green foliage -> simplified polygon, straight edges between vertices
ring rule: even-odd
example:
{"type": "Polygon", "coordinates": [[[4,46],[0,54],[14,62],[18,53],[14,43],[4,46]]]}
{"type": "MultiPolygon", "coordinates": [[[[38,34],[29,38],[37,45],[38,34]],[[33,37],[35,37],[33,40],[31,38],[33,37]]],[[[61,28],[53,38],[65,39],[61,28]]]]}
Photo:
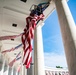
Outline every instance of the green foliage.
{"type": "Polygon", "coordinates": [[[58,68],[62,68],[64,67],[58,66],[55,67],[58,68]]]}

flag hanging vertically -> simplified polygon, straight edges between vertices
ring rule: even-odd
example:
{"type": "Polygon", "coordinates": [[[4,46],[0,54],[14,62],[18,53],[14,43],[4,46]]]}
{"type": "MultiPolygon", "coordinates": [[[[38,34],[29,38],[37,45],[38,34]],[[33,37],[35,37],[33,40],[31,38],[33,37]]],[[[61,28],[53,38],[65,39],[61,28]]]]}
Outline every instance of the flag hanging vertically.
{"type": "Polygon", "coordinates": [[[30,64],[32,61],[32,56],[31,55],[32,51],[32,47],[31,40],[33,40],[34,34],[34,30],[38,21],[43,19],[44,17],[44,15],[42,13],[40,16],[36,15],[32,16],[33,17],[30,16],[26,18],[26,20],[27,24],[25,30],[24,28],[24,33],[22,35],[22,41],[24,53],[23,60],[23,65],[27,66],[26,67],[26,68],[30,68],[30,64]]]}
{"type": "Polygon", "coordinates": [[[5,40],[13,39],[22,35],[22,33],[18,35],[14,35],[6,36],[0,36],[0,41],[5,40]]]}
{"type": "Polygon", "coordinates": [[[16,58],[13,59],[9,64],[10,67],[12,67],[15,62],[21,58],[20,54],[22,53],[20,52],[19,52],[16,57],[16,58]]]}
{"type": "Polygon", "coordinates": [[[21,69],[21,65],[19,65],[17,69],[17,72],[20,72],[21,69]]]}
{"type": "Polygon", "coordinates": [[[17,49],[23,45],[21,44],[19,44],[19,45],[13,48],[6,50],[5,50],[0,53],[5,53],[13,51],[17,49]]]}
{"type": "Polygon", "coordinates": [[[24,34],[22,36],[23,49],[24,51],[23,64],[27,66],[25,67],[28,68],[30,67],[30,64],[32,60],[31,54],[32,50],[31,40],[30,31],[26,30],[28,31],[24,32],[24,34]]]}

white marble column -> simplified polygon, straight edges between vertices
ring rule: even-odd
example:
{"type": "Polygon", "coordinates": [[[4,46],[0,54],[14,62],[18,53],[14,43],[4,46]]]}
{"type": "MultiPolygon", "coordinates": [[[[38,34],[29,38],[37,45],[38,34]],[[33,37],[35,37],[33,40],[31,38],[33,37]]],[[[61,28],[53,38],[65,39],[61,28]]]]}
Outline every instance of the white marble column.
{"type": "Polygon", "coordinates": [[[22,66],[22,75],[25,75],[25,66],[22,66]]]}
{"type": "Polygon", "coordinates": [[[13,68],[13,75],[16,75],[16,70],[17,69],[13,68]]]}
{"type": "Polygon", "coordinates": [[[66,0],[54,0],[56,7],[56,9],[57,11],[60,24],[61,31],[64,45],[66,57],[69,70],[70,74],[71,75],[75,75],[76,73],[76,27],[72,16],[68,6],[66,0]]]}
{"type": "MultiPolygon", "coordinates": [[[[34,61],[34,50],[32,50],[32,62],[30,64],[30,68],[27,69],[27,75],[34,75],[34,63],[33,65],[34,61]]],[[[31,44],[33,45],[33,40],[31,44]]]]}
{"type": "MultiPolygon", "coordinates": [[[[27,75],[34,75],[34,50],[32,50],[32,61],[30,65],[30,67],[31,68],[27,69],[27,75]]],[[[32,40],[32,44],[33,46],[33,42],[32,40]]]]}
{"type": "Polygon", "coordinates": [[[37,26],[34,32],[35,32],[34,35],[34,75],[45,75],[44,66],[44,57],[43,50],[43,46],[42,33],[42,28],[41,30],[42,26],[40,24],[38,27],[37,26]]]}
{"type": "MultiPolygon", "coordinates": [[[[7,67],[7,71],[6,75],[8,75],[9,71],[9,64],[7,67]]],[[[11,74],[10,73],[10,75],[11,75],[11,74]]]]}
{"type": "Polygon", "coordinates": [[[3,74],[4,75],[8,75],[9,71],[9,65],[8,65],[5,63],[3,74]]]}
{"type": "Polygon", "coordinates": [[[13,68],[12,66],[11,75],[13,75],[13,68]]]}
{"type": "Polygon", "coordinates": [[[57,75],[59,75],[59,72],[57,72],[57,75]]]}
{"type": "Polygon", "coordinates": [[[27,69],[27,75],[34,75],[34,64],[32,62],[29,69],[27,69]]]}
{"type": "MultiPolygon", "coordinates": [[[[16,75],[20,75],[20,72],[16,72],[16,75]]],[[[24,73],[24,75],[25,75],[25,74],[24,73]]]]}
{"type": "Polygon", "coordinates": [[[24,68],[24,66],[22,64],[21,71],[21,75],[25,75],[24,68]]]}
{"type": "Polygon", "coordinates": [[[26,68],[24,69],[25,75],[27,75],[27,69],[26,68]]]}
{"type": "Polygon", "coordinates": [[[11,67],[9,67],[8,71],[8,75],[13,75],[13,68],[11,67]]]}
{"type": "Polygon", "coordinates": [[[18,75],[18,72],[16,72],[16,75],[18,75]]]}
{"type": "Polygon", "coordinates": [[[25,68],[24,67],[26,66],[23,66],[23,63],[20,70],[20,75],[25,75],[25,68]]]}
{"type": "Polygon", "coordinates": [[[5,63],[5,58],[2,63],[2,66],[1,75],[3,75],[5,63]]]}
{"type": "Polygon", "coordinates": [[[3,62],[1,52],[0,54],[0,72],[2,70],[2,66],[3,62]]]}

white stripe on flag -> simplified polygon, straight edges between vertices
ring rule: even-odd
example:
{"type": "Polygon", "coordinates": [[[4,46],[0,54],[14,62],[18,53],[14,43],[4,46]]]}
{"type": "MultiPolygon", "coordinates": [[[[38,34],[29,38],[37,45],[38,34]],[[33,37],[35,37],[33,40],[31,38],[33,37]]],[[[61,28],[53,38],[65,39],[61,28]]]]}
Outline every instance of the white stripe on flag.
{"type": "MultiPolygon", "coordinates": [[[[24,56],[23,60],[23,64],[24,64],[28,56],[29,52],[29,51],[28,49],[24,56]]],[[[24,50],[24,52],[25,52],[25,51],[24,50]]]]}
{"type": "Polygon", "coordinates": [[[30,54],[27,62],[28,64],[31,57],[31,52],[29,52],[30,54]]]}

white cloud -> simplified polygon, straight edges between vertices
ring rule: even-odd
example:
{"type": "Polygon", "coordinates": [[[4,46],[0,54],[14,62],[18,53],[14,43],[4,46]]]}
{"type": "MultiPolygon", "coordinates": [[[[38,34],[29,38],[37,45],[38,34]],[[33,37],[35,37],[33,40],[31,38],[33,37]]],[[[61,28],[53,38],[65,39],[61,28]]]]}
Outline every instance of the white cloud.
{"type": "Polygon", "coordinates": [[[66,59],[64,54],[59,54],[55,53],[51,52],[53,53],[49,52],[51,53],[44,53],[45,66],[52,67],[60,66],[63,67],[67,67],[66,59]]]}

